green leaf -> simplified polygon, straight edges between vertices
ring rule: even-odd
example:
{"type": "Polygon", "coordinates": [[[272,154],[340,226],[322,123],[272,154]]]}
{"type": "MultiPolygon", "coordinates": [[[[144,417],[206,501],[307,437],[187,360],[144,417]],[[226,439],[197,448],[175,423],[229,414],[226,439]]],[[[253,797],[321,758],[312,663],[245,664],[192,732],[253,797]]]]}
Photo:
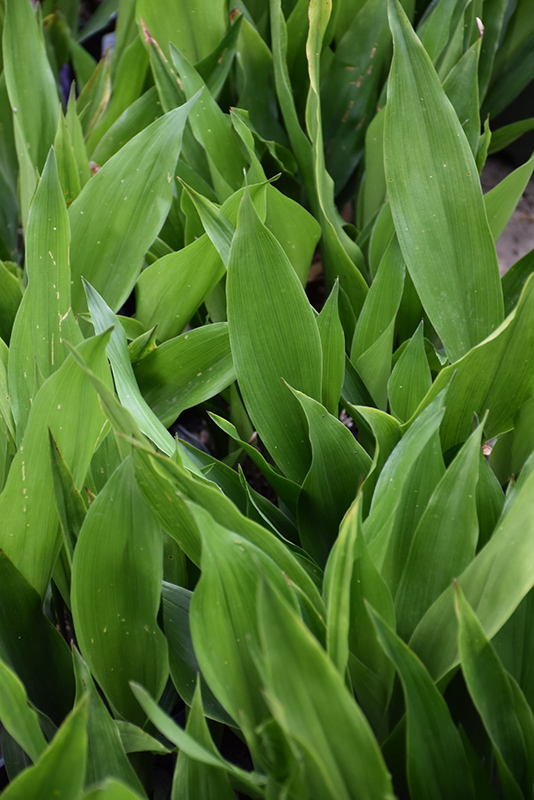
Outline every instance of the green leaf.
{"type": "Polygon", "coordinates": [[[315,250],[320,237],[320,227],[314,217],[301,205],[285,195],[274,186],[269,184],[266,189],[266,210],[265,225],[275,236],[287,255],[304,287],[306,286],[308,274],[315,250]]]}
{"type": "Polygon", "coordinates": [[[534,608],[534,592],[530,590],[504,625],[492,639],[492,645],[506,670],[510,673],[520,686],[531,708],[534,706],[534,689],[532,665],[534,652],[529,634],[532,623],[532,616],[534,608]]]}
{"type": "Polygon", "coordinates": [[[76,346],[83,339],[71,310],[69,255],[69,223],[62,190],[59,181],[55,155],[51,150],[30,209],[26,233],[26,260],[25,267],[28,278],[28,286],[21,301],[13,327],[8,371],[13,413],[17,427],[17,440],[21,442],[38,387],[35,383],[36,368],[44,380],[59,369],[69,354],[62,344],[64,338],[76,346]]]}
{"type": "Polygon", "coordinates": [[[12,273],[4,263],[0,262],[0,336],[6,344],[9,344],[14,321],[23,296],[22,289],[16,275],[12,273]]]}
{"type": "Polygon", "coordinates": [[[391,626],[395,626],[395,616],[391,594],[369,557],[363,535],[361,515],[362,508],[360,495],[349,510],[341,524],[339,536],[333,547],[325,570],[324,591],[328,614],[327,621],[327,652],[343,677],[348,666],[358,701],[376,732],[383,723],[383,716],[393,685],[394,671],[377,640],[375,632],[364,602],[364,598],[377,608],[391,626]],[[369,690],[366,682],[361,680],[359,671],[353,668],[354,656],[375,674],[380,685],[378,702],[369,690]],[[352,657],[349,661],[349,650],[352,657]]]}
{"type": "Polygon", "coordinates": [[[225,3],[221,0],[181,0],[177,3],[172,0],[138,0],[136,7],[136,14],[141,16],[166,55],[169,56],[169,42],[173,42],[193,64],[208,56],[219,43],[226,31],[227,25],[227,13],[225,3]]]}
{"type": "Polygon", "coordinates": [[[189,121],[194,135],[206,151],[213,186],[221,202],[243,185],[243,168],[247,166],[239,145],[239,139],[234,130],[229,118],[225,116],[207,89],[204,81],[184,55],[171,42],[170,49],[172,60],[179,75],[187,98],[191,100],[198,92],[203,91],[198,98],[195,110],[190,116],[189,121]]]}
{"type": "Polygon", "coordinates": [[[494,240],[496,241],[500,238],[528,184],[534,170],[534,155],[527,162],[516,169],[507,176],[484,196],[488,219],[494,240]]]}
{"type": "Polygon", "coordinates": [[[375,440],[373,462],[370,470],[362,486],[362,505],[364,518],[368,515],[374,490],[383,467],[395,447],[401,439],[401,430],[398,421],[386,413],[370,407],[358,406],[349,406],[349,410],[360,424],[369,425],[375,440]]]}
{"type": "MultiPolygon", "coordinates": [[[[293,152],[297,161],[307,195],[314,215],[320,221],[323,237],[322,243],[323,263],[328,283],[332,286],[338,276],[346,296],[350,314],[359,313],[367,292],[367,285],[356,263],[363,267],[363,258],[361,252],[343,230],[333,199],[333,183],[325,168],[324,163],[318,80],[318,56],[320,52],[325,26],[320,27],[315,20],[310,26],[310,35],[318,41],[312,41],[309,51],[309,59],[315,82],[309,93],[309,110],[307,114],[307,126],[313,146],[300,125],[287,66],[287,30],[280,0],[270,0],[271,36],[276,92],[293,152]]],[[[321,8],[322,12],[329,16],[329,9],[321,8]]],[[[314,15],[318,12],[314,6],[314,15]]]]}
{"type": "Polygon", "coordinates": [[[3,44],[5,79],[11,105],[16,117],[21,139],[17,144],[17,152],[22,146],[27,153],[34,169],[42,170],[55,136],[58,120],[58,96],[55,81],[47,57],[43,39],[36,20],[33,9],[29,3],[22,3],[15,0],[10,0],[6,4],[6,12],[3,35],[3,44]]]}
{"type": "Polygon", "coordinates": [[[199,216],[205,230],[217,251],[227,269],[231,244],[235,230],[218,206],[200,194],[183,182],[183,187],[191,200],[199,216]]]}
{"type": "Polygon", "coordinates": [[[171,717],[167,716],[164,712],[140,685],[132,683],[132,690],[151,721],[158,730],[181,751],[189,757],[209,766],[224,770],[242,783],[253,797],[263,797],[263,786],[266,779],[260,774],[243,770],[222,758],[218,753],[214,753],[212,749],[208,749],[175,723],[171,717]]]}
{"type": "Polygon", "coordinates": [[[395,666],[402,684],[406,706],[407,748],[407,768],[410,797],[414,800],[428,800],[432,798],[455,797],[475,798],[475,794],[468,764],[459,732],[451,717],[446,704],[425,668],[415,655],[378,614],[369,607],[379,640],[387,655],[395,666]]]}
{"type": "Polygon", "coordinates": [[[395,50],[389,82],[385,124],[385,166],[390,203],[398,239],[410,274],[427,313],[440,338],[451,361],[456,361],[495,330],[502,320],[503,310],[496,252],[487,223],[477,168],[470,148],[457,116],[445,95],[429,58],[419,42],[397,0],[391,0],[389,10],[395,50]]]}
{"type": "MultiPolygon", "coordinates": [[[[101,118],[108,106],[111,92],[111,57],[109,51],[105,52],[92,73],[88,69],[86,75],[86,81],[76,101],[76,108],[82,124],[84,137],[88,135],[101,118]]],[[[84,56],[82,67],[85,71],[89,65],[84,56]]],[[[79,49],[75,48],[72,52],[79,53],[79,49]]]]}
{"type": "Polygon", "coordinates": [[[126,753],[150,752],[155,754],[162,755],[168,754],[171,750],[145,731],[132,723],[115,719],[115,726],[120,736],[122,746],[126,753]]]}
{"type": "Polygon", "coordinates": [[[58,631],[44,615],[40,596],[4,553],[0,553],[0,598],[1,602],[0,631],[0,657],[12,668],[24,685],[31,702],[55,722],[59,724],[71,707],[74,696],[74,684],[70,654],[66,643],[58,631]]]}
{"type": "Polygon", "coordinates": [[[144,500],[135,481],[133,461],[128,458],[115,472],[91,506],[81,530],[73,561],[72,588],[72,610],[80,649],[93,674],[113,707],[122,717],[143,724],[144,716],[129,688],[129,680],[140,679],[159,697],[168,677],[167,643],[156,621],[161,592],[163,548],[159,524],[144,500]],[[111,539],[107,533],[110,529],[115,532],[111,539]]]}
{"type": "Polygon", "coordinates": [[[321,566],[325,563],[332,545],[337,538],[339,526],[345,513],[355,498],[360,484],[370,469],[371,459],[346,426],[328,412],[324,406],[300,392],[294,391],[295,396],[301,404],[308,423],[312,455],[311,466],[303,482],[297,505],[297,516],[299,532],[303,546],[321,566]]]}
{"type": "Polygon", "coordinates": [[[49,430],[50,448],[50,459],[52,471],[54,498],[60,522],[69,559],[71,560],[80,529],[83,523],[87,509],[82,496],[75,486],[71,473],[56,444],[49,430]]]}
{"type": "Polygon", "coordinates": [[[121,782],[111,779],[106,779],[96,787],[83,794],[83,800],[140,800],[140,798],[146,798],[146,794],[139,794],[135,793],[129,788],[121,782]]]}
{"type": "Polygon", "coordinates": [[[292,513],[296,513],[296,509],[297,501],[300,490],[300,485],[286,478],[282,475],[270,464],[256,447],[249,442],[245,442],[240,436],[235,426],[223,418],[215,414],[210,412],[209,415],[214,422],[230,437],[240,446],[258,468],[264,476],[280,498],[288,507],[292,513]]]}
{"type": "Polygon", "coordinates": [[[534,248],[532,250],[515,263],[505,274],[502,279],[502,284],[506,315],[510,314],[516,306],[524,286],[526,282],[534,270],[534,248]]]}
{"type": "Polygon", "coordinates": [[[94,683],[89,669],[77,650],[73,647],[73,659],[76,682],[76,702],[80,703],[86,697],[87,713],[87,733],[88,737],[87,764],[85,780],[85,785],[90,786],[108,777],[119,779],[136,792],[142,794],[142,786],[126,755],[115,723],[111,717],[94,683]]]}
{"type": "MultiPolygon", "coordinates": [[[[0,213],[0,258],[17,259],[17,235],[19,211],[18,188],[18,178],[19,168],[15,143],[14,128],[8,123],[0,132],[0,157],[2,164],[2,170],[0,176],[0,196],[1,200],[0,213]]],[[[9,119],[11,115],[11,108],[6,86],[5,71],[0,77],[0,116],[4,119],[9,119]]]]}
{"type": "Polygon", "coordinates": [[[321,343],[313,313],[300,282],[284,252],[273,236],[262,224],[252,204],[250,197],[246,192],[241,203],[237,228],[231,247],[227,286],[229,334],[236,373],[247,410],[261,438],[277,464],[290,479],[300,482],[308,470],[310,454],[305,420],[297,400],[293,398],[283,381],[314,399],[321,398],[321,343]]]}
{"type": "Polygon", "coordinates": [[[480,129],[481,129],[479,109],[479,59],[481,54],[482,36],[479,36],[474,44],[466,50],[450,72],[443,83],[443,88],[455,111],[473,154],[476,159],[479,143],[480,129]]]}
{"type": "Polygon", "coordinates": [[[492,132],[491,142],[488,151],[490,155],[499,151],[507,147],[523,135],[534,129],[534,117],[530,117],[501,127],[492,132]]]}
{"type": "MultiPolygon", "coordinates": [[[[49,434],[50,430],[79,490],[83,484],[104,420],[97,396],[84,372],[72,355],[43,385],[36,396],[32,406],[22,444],[13,461],[5,488],[0,497],[0,515],[4,522],[0,532],[0,546],[35,588],[44,596],[61,544],[58,517],[54,502],[52,473],[50,467],[49,434]]],[[[110,377],[105,351],[107,335],[86,340],[79,345],[79,353],[100,378],[109,383],[110,377]]]]}
{"type": "Polygon", "coordinates": [[[478,525],[476,505],[476,490],[478,479],[482,426],[478,426],[454,459],[434,491],[427,505],[415,531],[395,600],[399,636],[407,641],[418,623],[432,603],[451,582],[454,577],[460,574],[471,562],[475,556],[478,537],[478,525]]]}
{"type": "Polygon", "coordinates": [[[159,102],[156,87],[151,87],[134,102],[129,107],[110,127],[103,135],[92,153],[92,160],[101,167],[128,142],[162,115],[162,110],[159,102]]]}
{"type": "Polygon", "coordinates": [[[82,278],[92,319],[96,334],[100,334],[114,326],[109,342],[106,349],[110,360],[118,396],[123,406],[129,410],[139,425],[140,429],[164,452],[168,455],[172,455],[176,449],[175,443],[172,437],[142,397],[137,384],[129,356],[126,336],[122,327],[109,307],[100,295],[89,283],[82,278]]]}
{"type": "Polygon", "coordinates": [[[136,287],[137,302],[136,315],[146,328],[158,324],[158,338],[163,341],[175,336],[182,332],[193,315],[205,298],[225,274],[223,262],[207,235],[205,234],[182,249],[159,259],[140,274],[136,287]]]}
{"type": "Polygon", "coordinates": [[[396,238],[387,249],[382,259],[375,279],[367,296],[356,326],[351,351],[351,360],[367,387],[376,404],[385,411],[387,403],[387,383],[391,369],[391,353],[393,341],[395,317],[401,301],[404,283],[404,260],[396,238]]]}
{"type": "Polygon", "coordinates": [[[423,333],[423,324],[422,321],[394,367],[388,382],[388,393],[391,410],[395,417],[401,421],[406,421],[413,415],[422,400],[432,385],[432,380],[427,358],[425,352],[423,333]]]}
{"type": "MultiPolygon", "coordinates": [[[[206,765],[187,755],[184,751],[179,751],[173,781],[171,800],[197,800],[204,797],[216,797],[222,800],[235,800],[235,794],[232,789],[227,774],[218,768],[206,765]]],[[[203,711],[200,683],[198,681],[185,731],[207,750],[218,756],[203,711]]]]}
{"type": "Polygon", "coordinates": [[[58,128],[54,142],[54,150],[56,154],[58,173],[65,201],[67,206],[77,197],[80,192],[81,187],[80,182],[80,174],[67,122],[61,109],[58,125],[58,128]]]}
{"type": "Polygon", "coordinates": [[[13,670],[0,659],[0,717],[2,725],[35,763],[46,747],[46,741],[39,725],[38,717],[34,710],[29,707],[25,688],[13,670]]]}
{"type": "Polygon", "coordinates": [[[236,53],[238,37],[244,17],[241,13],[230,14],[230,27],[214,49],[197,64],[196,68],[199,73],[206,81],[206,85],[213,98],[217,100],[224,86],[233,65],[234,58],[236,53]]]}
{"type": "MultiPolygon", "coordinates": [[[[263,526],[244,516],[230,499],[224,495],[218,487],[200,475],[193,475],[189,468],[185,470],[173,461],[163,456],[150,453],[150,460],[157,463],[157,467],[174,488],[174,494],[185,501],[193,511],[197,508],[190,503],[198,504],[208,511],[218,524],[246,538],[269,556],[310,601],[319,615],[324,614],[324,607],[317,589],[317,583],[321,581],[321,571],[315,566],[316,573],[313,579],[309,573],[309,558],[303,565],[294,552],[290,552],[287,543],[283,543],[263,526]]],[[[134,456],[140,458],[137,452],[140,448],[136,447],[134,456]]]]}
{"type": "Polygon", "coordinates": [[[53,800],[58,797],[67,797],[71,800],[81,800],[86,763],[87,737],[86,723],[87,715],[86,703],[81,703],[69,714],[47,749],[43,753],[36,764],[19,774],[1,795],[8,800],[53,800]]]}
{"type": "MultiPolygon", "coordinates": [[[[364,524],[364,531],[367,543],[372,547],[373,559],[378,568],[381,569],[388,549],[392,546],[390,540],[399,510],[402,506],[403,496],[418,459],[425,450],[433,447],[436,433],[443,418],[444,412],[443,404],[445,399],[443,395],[417,419],[417,424],[407,431],[392,452],[380,473],[373,496],[370,512],[364,524]]],[[[397,562],[396,571],[401,567],[397,562]]]]}
{"type": "Polygon", "coordinates": [[[339,281],[336,282],[317,319],[317,326],[320,334],[323,358],[322,393],[322,402],[330,414],[337,415],[338,406],[344,379],[345,367],[345,340],[338,309],[339,281]]]}
{"type": "Polygon", "coordinates": [[[304,765],[304,775],[310,795],[334,799],[363,797],[384,798],[393,796],[390,778],[377,743],[363,714],[349,693],[340,674],[325,652],[290,605],[272,585],[263,580],[260,587],[258,614],[263,659],[262,670],[267,700],[275,717],[304,765]]]}
{"type": "Polygon", "coordinates": [[[456,584],[455,604],[459,622],[458,643],[462,669],[470,695],[481,717],[497,755],[497,764],[501,778],[504,797],[523,797],[531,795],[534,751],[534,717],[521,691],[512,677],[505,670],[474,612],[460,588],[456,584]],[[518,705],[521,710],[518,714],[518,705]]]}
{"type": "Polygon", "coordinates": [[[164,627],[169,647],[169,663],[172,680],[179,694],[187,705],[192,706],[199,679],[203,697],[204,714],[209,717],[217,720],[227,725],[234,725],[232,718],[225,712],[202,676],[192,642],[189,617],[192,592],[184,588],[164,581],[162,593],[162,603],[164,627]]]}
{"type": "Polygon", "coordinates": [[[287,594],[289,590],[287,580],[282,570],[266,553],[243,537],[217,523],[206,511],[195,505],[192,509],[202,533],[202,573],[191,602],[190,623],[194,648],[203,674],[217,699],[233,719],[237,720],[255,757],[259,756],[257,727],[271,717],[261,690],[262,683],[255,660],[254,648],[260,646],[256,612],[259,574],[264,576],[287,594]]]}
{"type": "Polygon", "coordinates": [[[82,125],[76,109],[76,100],[74,88],[71,86],[65,117],[65,121],[78,171],[80,187],[85,186],[91,176],[91,169],[89,165],[84,139],[82,125]]]}
{"type": "Polygon", "coordinates": [[[517,411],[525,401],[534,395],[534,340],[534,280],[530,279],[525,284],[517,307],[494,334],[467,354],[458,362],[442,369],[417,411],[416,415],[452,380],[447,397],[447,406],[441,429],[441,438],[444,451],[466,440],[470,432],[474,412],[480,417],[489,409],[485,427],[485,438],[490,438],[510,429],[517,411]]]}
{"type": "Polygon", "coordinates": [[[244,19],[240,31],[236,60],[239,70],[239,107],[248,110],[252,124],[263,137],[285,143],[286,137],[278,119],[279,116],[274,85],[273,58],[268,46],[256,28],[250,24],[249,19],[244,19]]]}
{"type": "MultiPolygon", "coordinates": [[[[477,615],[487,636],[490,640],[510,617],[517,606],[533,585],[534,564],[532,502],[532,493],[534,485],[534,473],[529,472],[517,488],[490,540],[458,578],[467,600],[477,615]]],[[[458,624],[454,611],[454,590],[451,585],[433,604],[420,622],[411,639],[411,646],[427,666],[431,674],[437,679],[449,671],[459,661],[457,645],[458,624]]]]}
{"type": "MultiPolygon", "coordinates": [[[[391,36],[387,22],[387,5],[385,0],[371,0],[371,2],[352,4],[354,9],[336,41],[335,54],[321,84],[321,102],[324,121],[327,150],[326,167],[336,183],[336,192],[340,191],[349,179],[363,152],[366,131],[369,123],[375,114],[384,63],[390,56],[391,36]]],[[[338,8],[342,9],[350,4],[341,4],[338,8]]]]}
{"type": "Polygon", "coordinates": [[[124,145],[86,185],[78,197],[69,208],[72,239],[71,243],[72,295],[73,307],[76,312],[86,309],[81,276],[90,282],[114,310],[118,309],[129,295],[141,270],[143,257],[160,229],[167,215],[172,199],[173,176],[182,140],[182,133],[191,108],[195,104],[193,100],[161,117],[124,145]]]}
{"type": "Polygon", "coordinates": [[[134,461],[136,465],[136,477],[141,492],[157,517],[160,524],[167,534],[173,538],[191,561],[196,565],[200,566],[201,539],[197,524],[182,499],[178,494],[168,474],[159,467],[159,459],[139,448],[134,449],[134,461]]]}
{"type": "Polygon", "coordinates": [[[96,146],[102,137],[116,120],[138,99],[143,90],[147,73],[149,61],[145,48],[140,38],[136,38],[125,49],[116,65],[114,74],[110,101],[97,123],[92,126],[86,137],[86,145],[88,153],[92,154],[96,146]]]}

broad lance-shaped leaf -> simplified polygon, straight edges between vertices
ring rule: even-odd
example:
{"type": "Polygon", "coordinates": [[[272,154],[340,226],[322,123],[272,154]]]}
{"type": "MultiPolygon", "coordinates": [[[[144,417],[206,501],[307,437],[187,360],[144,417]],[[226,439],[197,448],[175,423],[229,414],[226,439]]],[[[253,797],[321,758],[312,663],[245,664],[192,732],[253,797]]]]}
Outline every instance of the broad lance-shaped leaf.
{"type": "Polygon", "coordinates": [[[232,718],[225,712],[202,676],[191,638],[190,619],[190,605],[193,593],[181,586],[164,581],[162,592],[162,607],[164,628],[169,647],[169,666],[172,680],[180,696],[191,707],[197,687],[202,691],[204,712],[206,716],[228,725],[234,725],[232,718]]]}
{"type": "Polygon", "coordinates": [[[456,584],[455,606],[459,622],[458,641],[461,665],[469,692],[489,735],[497,757],[497,764],[505,797],[528,797],[532,795],[532,784],[534,768],[534,717],[524,695],[512,676],[506,672],[476,615],[460,588],[456,584]]]}
{"type": "Polygon", "coordinates": [[[325,563],[332,545],[337,537],[340,523],[345,513],[355,498],[360,484],[370,469],[371,459],[346,426],[328,412],[323,405],[299,392],[293,391],[301,405],[308,423],[312,455],[311,465],[302,486],[297,505],[297,520],[303,548],[321,565],[325,563]]]}
{"type": "Polygon", "coordinates": [[[395,228],[408,269],[428,316],[441,339],[451,361],[456,361],[495,330],[503,319],[503,304],[496,253],[486,216],[477,168],[470,148],[455,111],[446,96],[429,58],[413,31],[398,0],[389,0],[389,15],[394,43],[394,56],[389,80],[384,133],[386,178],[395,228]]]}
{"type": "Polygon", "coordinates": [[[43,798],[67,797],[71,800],[81,800],[85,773],[87,750],[87,704],[83,702],[74,708],[58,730],[53,739],[36,764],[19,774],[1,794],[8,800],[43,800],[43,798]]]}
{"type": "MultiPolygon", "coordinates": [[[[523,480],[518,480],[518,486],[497,527],[486,545],[458,578],[459,584],[481,623],[487,637],[491,639],[511,616],[516,608],[534,584],[534,519],[532,513],[532,493],[534,489],[534,472],[530,471],[523,480]]],[[[452,584],[432,605],[415,630],[410,644],[437,681],[459,662],[457,642],[458,634],[458,624],[454,609],[454,590],[452,584]]]]}
{"type": "Polygon", "coordinates": [[[33,400],[37,392],[36,369],[44,381],[60,367],[68,355],[68,350],[62,344],[62,338],[77,346],[83,338],[71,310],[69,255],[70,234],[68,216],[58,176],[55,154],[51,151],[46,162],[41,179],[31,206],[26,230],[25,267],[28,283],[13,326],[8,372],[13,414],[16,422],[18,444],[22,440],[33,400]]]}
{"type": "MultiPolygon", "coordinates": [[[[41,597],[4,553],[0,553],[0,656],[5,663],[10,665],[24,685],[31,703],[50,718],[54,723],[59,724],[71,707],[74,697],[74,685],[70,652],[65,640],[43,612],[41,597]]],[[[4,690],[8,689],[10,679],[6,679],[4,690]]],[[[20,714],[19,722],[24,722],[24,714],[20,714]]],[[[7,720],[3,723],[9,728],[7,720]]]]}
{"type": "Polygon", "coordinates": [[[227,24],[227,16],[226,5],[223,0],[178,0],[140,0],[136,7],[136,13],[141,16],[167,56],[169,55],[169,42],[174,42],[194,64],[206,57],[215,49],[226,32],[227,24]]]}
{"type": "Polygon", "coordinates": [[[395,447],[401,439],[401,430],[398,421],[393,417],[375,408],[362,406],[351,406],[353,415],[356,421],[361,420],[370,427],[375,441],[374,454],[371,468],[361,488],[363,497],[362,502],[363,517],[367,516],[370,508],[374,491],[384,465],[395,447]]]}
{"type": "Polygon", "coordinates": [[[112,777],[117,778],[141,794],[143,790],[140,782],[124,751],[116,724],[110,715],[93,681],[88,667],[77,650],[73,647],[73,658],[76,681],[76,702],[80,703],[85,697],[88,711],[87,718],[88,748],[85,784],[91,785],[105,778],[112,777]]]}
{"type": "Polygon", "coordinates": [[[379,640],[385,652],[395,666],[402,684],[406,706],[407,746],[407,769],[410,797],[414,800],[439,800],[452,797],[475,798],[474,790],[468,763],[459,732],[450,715],[447,705],[426,669],[416,656],[370,606],[369,612],[374,623],[379,640]]]}
{"type": "Polygon", "coordinates": [[[339,401],[343,384],[345,368],[345,340],[338,309],[339,282],[337,279],[331,292],[317,318],[317,324],[320,335],[323,356],[322,403],[332,415],[337,415],[339,401]]]}
{"type": "MultiPolygon", "coordinates": [[[[4,521],[0,531],[0,546],[35,588],[44,596],[61,544],[59,521],[54,501],[53,482],[50,466],[49,429],[72,474],[75,487],[79,490],[85,480],[95,445],[100,435],[104,421],[97,394],[93,391],[89,380],[74,358],[70,356],[58,371],[45,381],[33,402],[22,444],[13,461],[5,488],[0,497],[0,518],[4,521]]],[[[109,385],[111,377],[105,351],[108,334],[83,341],[79,346],[79,354],[96,374],[109,385]]]]}
{"type": "Polygon", "coordinates": [[[119,467],[90,507],[80,534],[73,561],[72,586],[72,611],[79,644],[83,656],[112,706],[121,717],[144,724],[144,715],[129,687],[129,680],[141,680],[158,699],[168,678],[167,642],[157,623],[157,616],[161,593],[163,548],[159,524],[142,496],[135,480],[133,461],[129,457],[119,467]]]}
{"type": "Polygon", "coordinates": [[[321,101],[325,124],[326,156],[326,165],[336,184],[336,195],[350,178],[363,153],[366,130],[376,111],[377,101],[384,61],[390,59],[391,36],[387,20],[385,0],[372,0],[369,5],[360,3],[353,5],[334,7],[338,26],[340,13],[345,15],[344,24],[336,33],[335,54],[321,84],[321,101]]]}
{"type": "Polygon", "coordinates": [[[406,563],[395,599],[399,634],[404,640],[408,639],[425,612],[451,581],[465,569],[475,556],[478,537],[478,525],[476,505],[476,489],[478,478],[482,425],[480,425],[456,456],[433,493],[415,531],[406,563]]]}
{"type": "Polygon", "coordinates": [[[388,391],[391,413],[398,419],[404,422],[411,417],[432,385],[432,380],[424,345],[423,330],[423,323],[421,322],[416,331],[399,358],[391,374],[388,384],[388,391]]]}
{"type": "Polygon", "coordinates": [[[174,172],[182,141],[182,133],[190,111],[196,100],[196,95],[192,100],[157,120],[132,139],[102,167],[100,171],[88,182],[78,197],[69,208],[72,238],[71,242],[72,296],[73,307],[76,313],[86,308],[81,276],[87,279],[103,296],[113,310],[117,310],[129,295],[141,270],[144,255],[158,233],[168,213],[173,193],[174,172]]]}
{"type": "Polygon", "coordinates": [[[515,209],[534,171],[534,155],[527,162],[516,169],[502,180],[484,196],[487,215],[494,240],[498,241],[515,209]]]}
{"type": "Polygon", "coordinates": [[[417,459],[439,428],[444,412],[443,405],[445,398],[444,393],[440,398],[436,398],[432,407],[425,410],[425,416],[421,415],[417,420],[417,424],[405,434],[390,455],[380,474],[373,496],[370,513],[364,524],[364,531],[367,543],[371,546],[377,567],[381,570],[390,542],[391,533],[394,528],[396,513],[402,501],[404,488],[417,459]]]}
{"type": "Polygon", "coordinates": [[[178,417],[182,411],[207,400],[220,392],[235,381],[235,371],[230,347],[227,323],[215,323],[191,330],[176,338],[163,343],[140,361],[134,365],[134,373],[145,400],[164,425],[170,426],[178,417]]]}
{"type": "Polygon", "coordinates": [[[137,384],[129,356],[126,336],[115,315],[97,291],[87,282],[83,280],[87,301],[95,331],[100,334],[114,325],[107,349],[113,372],[117,393],[123,406],[130,411],[144,433],[164,452],[168,455],[172,455],[176,449],[175,443],[172,437],[142,397],[137,384]]]}
{"type": "Polygon", "coordinates": [[[36,183],[36,170],[41,173],[56,132],[59,106],[57,89],[47,56],[44,43],[33,9],[29,3],[12,0],[6,4],[3,45],[5,78],[10,102],[15,118],[15,138],[21,170],[26,170],[26,180],[21,181],[21,207],[23,223],[25,227],[29,206],[36,183]]]}
{"type": "MultiPolygon", "coordinates": [[[[136,315],[146,329],[158,324],[158,340],[164,341],[181,333],[199,306],[225,275],[225,266],[214,245],[206,233],[180,250],[162,257],[142,272],[136,285],[136,296],[137,302],[136,315]]],[[[240,202],[244,192],[243,188],[231,196],[221,207],[220,211],[229,221],[231,225],[235,227],[240,202]]],[[[261,218],[265,217],[265,197],[266,185],[249,185],[248,190],[261,218]]]]}
{"type": "Polygon", "coordinates": [[[259,636],[257,618],[257,602],[258,582],[260,574],[290,598],[288,583],[283,571],[265,552],[242,536],[221,526],[202,508],[193,506],[192,510],[202,531],[202,574],[191,601],[190,622],[194,648],[203,674],[216,697],[223,707],[240,725],[255,758],[260,756],[257,727],[269,719],[270,714],[262,692],[262,683],[255,660],[254,646],[259,647],[259,636]]]}
{"type": "Polygon", "coordinates": [[[492,645],[495,649],[506,670],[512,675],[520,686],[531,708],[534,706],[534,671],[532,667],[534,660],[534,652],[533,643],[530,636],[534,611],[534,591],[531,590],[521,602],[510,618],[492,640],[492,645]],[[517,646],[518,641],[527,645],[520,648],[522,652],[518,653],[517,646]]]}
{"type": "Polygon", "coordinates": [[[38,717],[35,711],[29,707],[25,688],[16,674],[4,661],[0,659],[0,717],[3,726],[35,763],[46,747],[46,741],[39,725],[38,717]]]}
{"type": "Polygon", "coordinates": [[[474,412],[480,417],[489,409],[485,427],[485,437],[490,438],[511,429],[517,412],[524,402],[534,395],[534,280],[531,276],[525,285],[516,308],[494,334],[468,353],[458,362],[442,369],[411,420],[417,419],[423,409],[450,382],[445,413],[440,433],[444,451],[465,441],[469,435],[474,412]]]}
{"type": "Polygon", "coordinates": [[[317,401],[321,396],[322,355],[320,338],[313,312],[298,278],[283,250],[274,237],[260,221],[247,192],[243,195],[236,232],[232,242],[228,272],[227,290],[228,320],[231,347],[238,381],[247,410],[262,440],[277,464],[290,479],[301,483],[309,467],[310,453],[306,421],[300,406],[283,381],[317,401]]]}
{"type": "Polygon", "coordinates": [[[341,525],[339,535],[331,551],[325,571],[324,592],[328,615],[327,620],[327,652],[343,677],[348,666],[358,702],[376,731],[381,731],[385,711],[393,685],[394,671],[377,640],[375,631],[366,608],[364,598],[374,606],[387,621],[390,626],[395,627],[395,616],[392,598],[387,586],[374,565],[367,551],[362,529],[362,495],[360,494],[347,513],[341,525]],[[376,676],[375,686],[371,689],[369,680],[362,679],[362,672],[367,679],[370,672],[376,676]],[[356,659],[364,668],[355,668],[356,659]]]}
{"type": "Polygon", "coordinates": [[[367,296],[357,323],[351,349],[351,360],[367,387],[376,404],[385,411],[387,404],[387,383],[391,369],[391,353],[393,341],[395,319],[402,297],[404,282],[404,259],[395,237],[382,258],[375,279],[367,296]]]}
{"type": "Polygon", "coordinates": [[[239,145],[239,140],[228,117],[224,115],[221,109],[209,93],[202,78],[188,60],[171,42],[170,51],[173,62],[182,82],[186,96],[190,99],[202,90],[195,110],[192,114],[189,121],[195,137],[204,147],[209,165],[213,186],[221,202],[243,185],[243,169],[248,165],[239,145]]]}
{"type": "Polygon", "coordinates": [[[267,701],[275,718],[288,738],[293,741],[304,764],[304,777],[309,795],[330,800],[348,800],[352,798],[393,798],[390,778],[376,740],[364,715],[348,691],[341,676],[328,656],[294,609],[268,581],[262,580],[259,593],[258,618],[262,650],[260,664],[267,701]]]}
{"type": "MultiPolygon", "coordinates": [[[[271,558],[308,599],[319,616],[324,614],[324,607],[316,585],[321,582],[320,570],[315,566],[314,575],[310,577],[309,558],[304,564],[282,541],[263,526],[244,516],[233,502],[213,483],[200,474],[194,475],[190,467],[185,469],[166,457],[143,451],[137,446],[134,452],[134,459],[144,460],[145,456],[154,463],[155,471],[162,474],[166,479],[160,486],[167,492],[170,485],[176,497],[186,502],[189,518],[197,505],[207,510],[218,524],[244,537],[271,558]]],[[[176,520],[181,512],[179,501],[175,506],[176,520]]],[[[198,541],[193,556],[198,558],[198,541]]],[[[184,527],[190,527],[191,523],[186,519],[184,527]]],[[[194,527],[198,537],[198,526],[194,527]]],[[[180,541],[176,533],[172,536],[180,541]]],[[[187,530],[188,536],[193,532],[187,530]]]]}

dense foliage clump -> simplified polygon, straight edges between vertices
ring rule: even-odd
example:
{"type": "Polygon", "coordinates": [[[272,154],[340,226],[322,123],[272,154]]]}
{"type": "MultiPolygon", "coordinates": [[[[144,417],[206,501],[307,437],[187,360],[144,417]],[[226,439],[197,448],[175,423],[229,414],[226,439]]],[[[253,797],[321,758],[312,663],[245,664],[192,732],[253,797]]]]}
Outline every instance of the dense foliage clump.
{"type": "Polygon", "coordinates": [[[483,197],[479,176],[487,158],[533,127],[532,118],[496,129],[493,120],[534,77],[534,14],[529,0],[316,0],[241,0],[233,10],[224,0],[105,0],[95,7],[77,0],[1,0],[3,72],[0,81],[0,715],[5,800],[139,800],[415,798],[532,798],[534,789],[534,656],[531,648],[534,571],[534,250],[500,277],[495,247],[534,169],[533,157],[483,197]],[[84,44],[105,30],[110,44],[97,63],[84,44]]]}

